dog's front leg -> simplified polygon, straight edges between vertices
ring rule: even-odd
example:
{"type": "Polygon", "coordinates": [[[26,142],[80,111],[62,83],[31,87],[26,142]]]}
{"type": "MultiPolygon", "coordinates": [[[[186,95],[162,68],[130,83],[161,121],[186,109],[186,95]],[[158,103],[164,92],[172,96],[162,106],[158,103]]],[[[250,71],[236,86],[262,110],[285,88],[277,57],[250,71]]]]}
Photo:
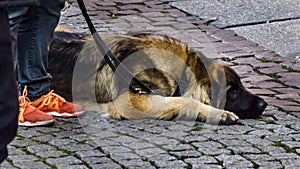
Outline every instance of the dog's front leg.
{"type": "Polygon", "coordinates": [[[200,120],[215,124],[231,124],[235,123],[239,118],[233,113],[206,105],[192,98],[186,97],[166,97],[158,95],[140,95],[134,94],[130,92],[125,92],[118,96],[116,100],[110,103],[109,104],[109,116],[113,118],[120,119],[124,118],[129,119],[155,118],[168,120],[173,118],[177,116],[178,117],[187,119],[192,120],[200,120]]]}

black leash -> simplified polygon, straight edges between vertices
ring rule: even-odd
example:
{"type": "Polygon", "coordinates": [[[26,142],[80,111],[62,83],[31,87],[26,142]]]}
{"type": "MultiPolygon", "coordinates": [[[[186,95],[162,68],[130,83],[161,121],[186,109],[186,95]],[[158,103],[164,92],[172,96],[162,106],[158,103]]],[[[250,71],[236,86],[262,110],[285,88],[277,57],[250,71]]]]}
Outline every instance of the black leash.
{"type": "Polygon", "coordinates": [[[78,4],[83,15],[86,21],[90,31],[97,46],[101,54],[103,54],[105,60],[110,67],[113,71],[114,73],[117,69],[115,68],[118,67],[118,72],[121,76],[124,81],[129,85],[129,89],[134,93],[141,94],[145,93],[145,92],[149,94],[155,92],[152,90],[147,86],[136,78],[119,60],[108,48],[104,42],[98,34],[88,14],[84,3],[83,0],[77,0],[78,4]],[[140,87],[141,88],[136,88],[131,85],[131,83],[130,79],[140,87]]]}

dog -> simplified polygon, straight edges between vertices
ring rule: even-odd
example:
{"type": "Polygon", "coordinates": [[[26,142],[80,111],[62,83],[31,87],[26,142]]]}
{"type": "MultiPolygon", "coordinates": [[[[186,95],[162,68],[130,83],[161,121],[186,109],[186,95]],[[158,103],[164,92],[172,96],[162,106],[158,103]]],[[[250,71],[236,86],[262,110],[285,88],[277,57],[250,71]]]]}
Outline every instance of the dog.
{"type": "Polygon", "coordinates": [[[136,84],[119,70],[113,71],[105,61],[102,55],[98,50],[97,46],[92,38],[82,33],[56,32],[50,47],[48,59],[48,72],[53,76],[51,88],[64,97],[69,100],[74,99],[75,94],[79,99],[87,99],[95,96],[96,102],[105,105],[107,109],[107,116],[117,119],[136,119],[151,118],[167,120],[171,120],[175,118],[180,118],[203,121],[208,123],[227,124],[235,124],[239,119],[256,118],[262,114],[267,105],[263,99],[247,91],[241,82],[240,78],[236,72],[228,66],[217,62],[207,58],[201,53],[197,53],[183,43],[173,38],[162,35],[152,34],[120,35],[101,35],[101,37],[111,51],[132,74],[156,93],[147,94],[142,91],[139,93],[135,93],[128,89],[129,85],[123,81],[129,81],[130,85],[138,88],[140,87],[136,84]]]}

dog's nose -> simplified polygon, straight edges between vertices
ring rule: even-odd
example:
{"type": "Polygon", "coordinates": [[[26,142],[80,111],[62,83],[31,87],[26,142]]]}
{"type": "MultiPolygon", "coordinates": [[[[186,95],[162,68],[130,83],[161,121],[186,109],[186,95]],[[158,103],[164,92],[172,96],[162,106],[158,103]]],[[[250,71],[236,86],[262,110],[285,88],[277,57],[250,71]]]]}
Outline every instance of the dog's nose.
{"type": "Polygon", "coordinates": [[[260,101],[259,101],[257,105],[258,108],[262,110],[264,110],[266,108],[267,104],[264,100],[260,101]]]}

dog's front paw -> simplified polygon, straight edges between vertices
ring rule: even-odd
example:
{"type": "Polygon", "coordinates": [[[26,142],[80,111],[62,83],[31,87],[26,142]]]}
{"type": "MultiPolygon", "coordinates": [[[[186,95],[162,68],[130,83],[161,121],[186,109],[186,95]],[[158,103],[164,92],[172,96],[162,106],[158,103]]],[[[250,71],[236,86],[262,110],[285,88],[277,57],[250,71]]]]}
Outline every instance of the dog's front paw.
{"type": "Polygon", "coordinates": [[[218,109],[213,112],[213,113],[211,112],[208,117],[206,121],[206,123],[212,124],[216,124],[217,126],[217,124],[224,125],[236,124],[239,119],[239,117],[233,113],[225,110],[218,110],[218,109]]]}
{"type": "Polygon", "coordinates": [[[233,113],[228,111],[225,111],[225,109],[221,115],[221,121],[220,119],[219,124],[223,125],[226,124],[224,125],[232,124],[236,124],[239,119],[239,117],[233,113]]]}

